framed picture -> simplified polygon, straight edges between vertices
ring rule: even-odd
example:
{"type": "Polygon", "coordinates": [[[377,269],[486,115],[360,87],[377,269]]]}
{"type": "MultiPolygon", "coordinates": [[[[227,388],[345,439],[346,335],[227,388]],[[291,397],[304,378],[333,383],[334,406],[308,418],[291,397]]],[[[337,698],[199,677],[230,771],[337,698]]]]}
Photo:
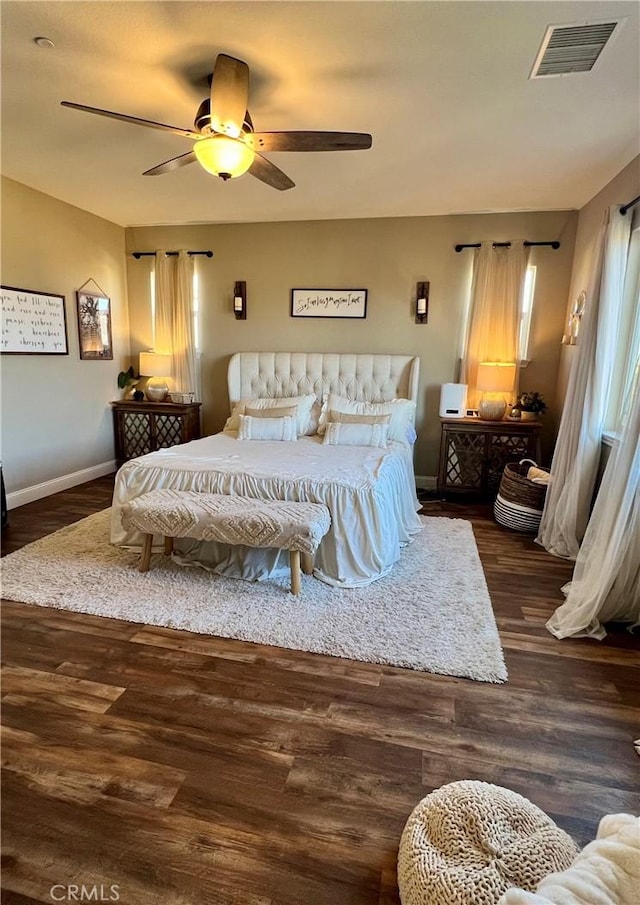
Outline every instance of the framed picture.
{"type": "Polygon", "coordinates": [[[291,317],[309,317],[316,318],[320,317],[339,318],[366,318],[367,296],[367,289],[291,289],[291,317]]]}
{"type": "Polygon", "coordinates": [[[113,360],[113,355],[110,305],[110,300],[107,296],[81,291],[76,292],[79,335],[79,344],[80,358],[84,360],[113,360]]]}
{"type": "Polygon", "coordinates": [[[68,355],[68,350],[65,299],[64,295],[34,291],[7,286],[0,286],[0,319],[1,323],[0,350],[1,354],[39,354],[68,355]]]}

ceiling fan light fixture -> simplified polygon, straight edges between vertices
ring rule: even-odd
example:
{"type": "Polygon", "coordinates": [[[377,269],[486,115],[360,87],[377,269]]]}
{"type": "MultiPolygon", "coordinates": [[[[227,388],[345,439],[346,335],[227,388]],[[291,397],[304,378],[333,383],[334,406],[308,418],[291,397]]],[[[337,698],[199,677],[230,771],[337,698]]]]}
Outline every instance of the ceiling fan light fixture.
{"type": "Polygon", "coordinates": [[[243,141],[221,134],[217,134],[212,136],[196,141],[194,147],[196,157],[201,166],[210,173],[225,179],[238,177],[247,172],[254,160],[254,152],[243,141]]]}

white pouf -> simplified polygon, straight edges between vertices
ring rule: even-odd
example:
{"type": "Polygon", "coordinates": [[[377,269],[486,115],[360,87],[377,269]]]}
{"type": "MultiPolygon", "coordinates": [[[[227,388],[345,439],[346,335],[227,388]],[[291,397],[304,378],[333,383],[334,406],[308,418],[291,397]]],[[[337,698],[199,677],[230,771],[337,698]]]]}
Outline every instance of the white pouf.
{"type": "Polygon", "coordinates": [[[567,869],[579,851],[573,840],[540,809],[521,795],[502,787],[478,781],[464,780],[443,786],[425,797],[410,815],[401,838],[398,859],[398,883],[402,905],[495,905],[506,890],[514,886],[533,891],[541,879],[551,872],[567,869]]]}

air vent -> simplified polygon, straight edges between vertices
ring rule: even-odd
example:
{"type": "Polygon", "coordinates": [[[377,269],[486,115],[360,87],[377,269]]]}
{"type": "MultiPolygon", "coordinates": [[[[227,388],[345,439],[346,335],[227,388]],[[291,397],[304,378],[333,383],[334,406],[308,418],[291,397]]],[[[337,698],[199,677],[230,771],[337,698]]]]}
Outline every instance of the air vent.
{"type": "Polygon", "coordinates": [[[619,31],[624,20],[613,20],[549,26],[546,32],[533,66],[530,78],[556,77],[591,71],[606,45],[611,43],[615,32],[619,31]]]}

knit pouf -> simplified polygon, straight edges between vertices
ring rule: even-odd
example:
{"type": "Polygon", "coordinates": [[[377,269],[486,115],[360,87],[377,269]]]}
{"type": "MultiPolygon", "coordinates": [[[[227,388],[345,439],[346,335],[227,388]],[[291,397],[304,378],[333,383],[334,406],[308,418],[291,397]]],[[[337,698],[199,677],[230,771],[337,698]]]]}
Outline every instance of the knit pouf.
{"type": "Polygon", "coordinates": [[[402,835],[398,859],[398,883],[402,905],[495,905],[506,890],[514,885],[533,892],[541,879],[552,872],[567,869],[579,851],[571,838],[540,809],[521,795],[502,787],[479,781],[466,780],[451,783],[436,790],[423,799],[410,815],[402,835]]]}

